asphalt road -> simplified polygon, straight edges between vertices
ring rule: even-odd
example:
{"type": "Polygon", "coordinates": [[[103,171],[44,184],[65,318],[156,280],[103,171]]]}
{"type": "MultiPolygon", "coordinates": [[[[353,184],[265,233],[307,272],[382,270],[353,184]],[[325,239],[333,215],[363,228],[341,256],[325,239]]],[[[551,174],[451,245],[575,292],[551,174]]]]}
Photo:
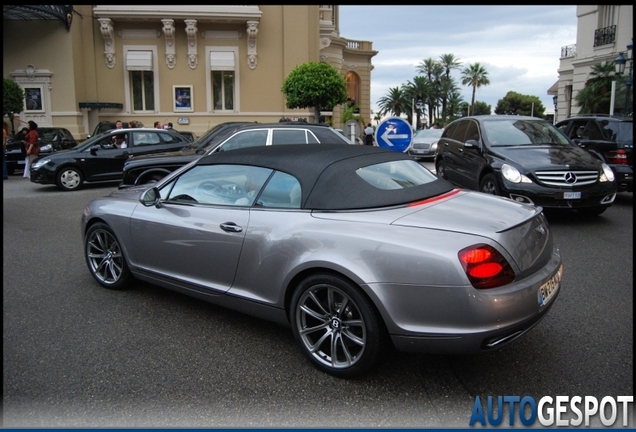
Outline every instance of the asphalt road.
{"type": "MultiPolygon", "coordinates": [[[[60,192],[53,186],[36,185],[16,175],[3,182],[4,251],[3,293],[3,428],[153,427],[342,428],[467,428],[476,396],[485,401],[488,396],[512,395],[525,396],[595,396],[599,401],[605,396],[633,395],[633,195],[621,192],[614,206],[599,217],[584,219],[573,213],[547,214],[566,268],[561,294],[548,316],[523,338],[495,352],[474,356],[444,356],[394,353],[372,374],[357,380],[341,380],[318,371],[305,360],[289,329],[217,307],[146,283],[139,283],[131,290],[120,292],[100,288],[90,275],[83,259],[79,217],[86,202],[115,188],[115,184],[88,186],[77,192],[60,192]]],[[[633,413],[629,411],[629,425],[633,427],[633,413]]]]}

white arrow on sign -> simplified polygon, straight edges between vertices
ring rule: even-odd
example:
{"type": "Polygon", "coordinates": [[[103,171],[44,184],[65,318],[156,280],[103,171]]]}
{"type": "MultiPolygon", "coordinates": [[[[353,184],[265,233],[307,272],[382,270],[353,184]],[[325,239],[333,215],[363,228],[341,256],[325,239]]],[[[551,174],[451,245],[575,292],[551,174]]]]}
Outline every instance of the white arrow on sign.
{"type": "Polygon", "coordinates": [[[395,131],[396,131],[395,127],[391,127],[390,125],[382,136],[381,134],[381,138],[388,143],[389,146],[393,146],[393,143],[389,140],[396,139],[405,139],[409,138],[409,134],[396,134],[395,131]]]}

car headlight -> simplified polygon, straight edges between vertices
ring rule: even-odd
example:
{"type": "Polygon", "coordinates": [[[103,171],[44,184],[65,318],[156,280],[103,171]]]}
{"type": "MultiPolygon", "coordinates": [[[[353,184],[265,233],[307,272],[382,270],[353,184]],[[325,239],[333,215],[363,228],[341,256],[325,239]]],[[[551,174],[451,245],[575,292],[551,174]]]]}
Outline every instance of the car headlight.
{"type": "Polygon", "coordinates": [[[54,149],[53,148],[51,144],[48,144],[40,147],[40,152],[50,152],[54,149]]]}
{"type": "Polygon", "coordinates": [[[438,144],[436,143],[438,142],[434,142],[431,146],[431,150],[432,152],[436,152],[438,144]]]}
{"type": "Polygon", "coordinates": [[[42,158],[44,159],[40,159],[34,162],[31,166],[33,169],[37,169],[42,166],[50,162],[50,159],[48,158],[42,158]]]}
{"type": "Polygon", "coordinates": [[[503,176],[507,180],[513,183],[533,183],[529,178],[522,174],[514,167],[507,164],[503,164],[501,170],[503,176]]]}
{"type": "Polygon", "coordinates": [[[603,163],[601,164],[603,172],[600,177],[600,182],[611,182],[615,180],[615,176],[613,171],[612,170],[607,164],[603,163]]]}

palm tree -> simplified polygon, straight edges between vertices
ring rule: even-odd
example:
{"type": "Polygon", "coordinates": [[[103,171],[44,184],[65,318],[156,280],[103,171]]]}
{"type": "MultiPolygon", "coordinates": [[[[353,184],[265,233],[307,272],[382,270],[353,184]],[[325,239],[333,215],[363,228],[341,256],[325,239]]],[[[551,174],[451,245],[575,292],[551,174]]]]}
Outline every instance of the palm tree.
{"type": "Polygon", "coordinates": [[[588,113],[598,113],[609,112],[611,101],[611,90],[612,82],[616,80],[615,69],[614,62],[603,62],[592,66],[589,79],[585,83],[585,87],[575,95],[575,99],[580,108],[579,112],[583,114],[588,113]]]}
{"type": "MultiPolygon", "coordinates": [[[[408,80],[407,84],[402,86],[402,89],[408,99],[410,99],[412,104],[416,101],[420,99],[423,101],[427,100],[430,92],[430,83],[425,76],[415,76],[412,82],[408,80]]],[[[420,123],[420,113],[418,109],[417,127],[419,127],[420,123]]],[[[412,119],[409,118],[409,123],[412,123],[412,119]]],[[[410,107],[413,108],[413,105],[410,107]]],[[[409,114],[408,117],[411,117],[409,114]]]]}
{"type": "Polygon", "coordinates": [[[471,112],[473,112],[474,105],[475,101],[476,89],[482,86],[489,85],[490,81],[488,77],[488,73],[483,66],[478,63],[470,64],[462,71],[462,84],[465,85],[472,86],[471,112]]]}
{"type": "Polygon", "coordinates": [[[403,113],[407,113],[410,109],[411,103],[405,95],[402,89],[396,87],[392,88],[389,88],[388,95],[381,97],[378,101],[378,106],[380,109],[380,114],[383,115],[389,113],[394,116],[399,116],[403,113]]]}
{"type": "Polygon", "coordinates": [[[460,68],[462,64],[453,54],[442,54],[439,61],[443,68],[446,78],[449,78],[451,70],[460,68]]]}

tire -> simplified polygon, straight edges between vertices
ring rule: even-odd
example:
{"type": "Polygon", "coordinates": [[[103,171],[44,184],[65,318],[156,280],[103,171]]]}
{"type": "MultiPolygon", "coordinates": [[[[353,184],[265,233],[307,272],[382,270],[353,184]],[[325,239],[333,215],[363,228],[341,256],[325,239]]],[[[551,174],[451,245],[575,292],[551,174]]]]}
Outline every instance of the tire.
{"type": "Polygon", "coordinates": [[[500,195],[499,189],[496,180],[495,176],[491,173],[485,175],[481,181],[480,186],[480,190],[481,192],[493,195],[500,195]]]}
{"type": "Polygon", "coordinates": [[[132,277],[120,244],[112,230],[105,223],[96,223],[87,230],[84,240],[84,253],[86,262],[89,270],[92,275],[99,284],[106,288],[115,290],[124,289],[130,282],[132,277]]]}
{"type": "Polygon", "coordinates": [[[163,174],[163,175],[159,173],[154,173],[143,177],[141,181],[136,184],[139,185],[153,184],[164,178],[167,174],[167,173],[163,174]]]}
{"type": "Polygon", "coordinates": [[[579,208],[577,210],[581,215],[590,216],[596,216],[602,214],[609,207],[607,206],[597,206],[593,207],[589,207],[579,208]]]}
{"type": "Polygon", "coordinates": [[[307,278],[300,283],[294,293],[290,307],[290,315],[293,334],[301,346],[303,352],[316,367],[332,375],[343,378],[352,378],[367,372],[377,363],[381,349],[386,343],[386,331],[373,305],[358,287],[338,276],[330,274],[316,274],[307,278]],[[332,348],[336,344],[335,355],[332,348]]]}
{"type": "Polygon", "coordinates": [[[83,174],[77,168],[73,167],[65,167],[58,172],[56,181],[57,187],[65,191],[71,191],[79,189],[82,187],[84,181],[83,174]]]}
{"type": "Polygon", "coordinates": [[[437,177],[441,179],[448,180],[447,175],[446,177],[445,166],[443,160],[439,160],[436,165],[436,173],[437,177]]]}

